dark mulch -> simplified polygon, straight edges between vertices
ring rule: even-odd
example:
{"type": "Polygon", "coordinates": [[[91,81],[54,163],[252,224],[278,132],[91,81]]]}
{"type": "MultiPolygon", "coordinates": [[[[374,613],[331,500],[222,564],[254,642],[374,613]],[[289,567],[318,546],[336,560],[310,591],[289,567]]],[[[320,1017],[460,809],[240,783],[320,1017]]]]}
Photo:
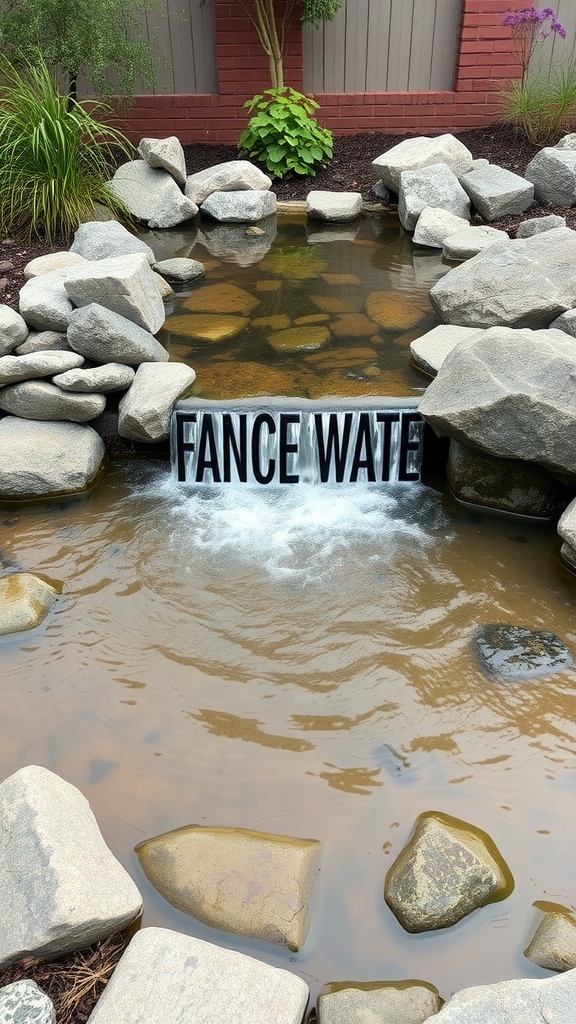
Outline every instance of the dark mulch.
{"type": "MultiPolygon", "coordinates": [[[[289,179],[273,182],[273,189],[280,201],[303,200],[311,189],[353,191],[359,191],[366,202],[375,202],[376,198],[372,190],[376,180],[371,164],[374,159],[407,137],[406,135],[388,135],[380,133],[366,133],[334,139],[334,159],[329,166],[312,177],[295,176],[289,179]]],[[[456,135],[469,149],[475,158],[483,157],[521,175],[537,150],[510,126],[498,126],[462,132],[456,135]]],[[[70,240],[60,239],[50,246],[41,238],[25,244],[10,239],[0,239],[0,302],[17,308],[18,292],[24,282],[23,269],[28,261],[47,252],[67,248],[70,240]]],[[[234,145],[210,145],[203,143],[185,147],[188,174],[213,164],[239,158],[234,145]]],[[[493,226],[506,230],[513,236],[517,224],[528,216],[554,212],[564,216],[569,226],[576,229],[576,208],[564,209],[553,207],[543,208],[534,206],[527,214],[494,222],[493,226]]],[[[475,223],[482,222],[477,217],[475,223]]]]}

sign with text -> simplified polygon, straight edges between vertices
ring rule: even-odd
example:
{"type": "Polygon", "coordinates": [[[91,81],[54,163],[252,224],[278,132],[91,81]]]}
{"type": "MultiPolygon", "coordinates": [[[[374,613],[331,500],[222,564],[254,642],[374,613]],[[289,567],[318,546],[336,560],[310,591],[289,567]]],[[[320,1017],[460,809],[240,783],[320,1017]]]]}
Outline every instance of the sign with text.
{"type": "Polygon", "coordinates": [[[287,485],[302,483],[351,484],[381,484],[387,482],[421,480],[423,422],[414,399],[367,399],[363,400],[321,401],[314,402],[303,399],[263,399],[261,405],[254,399],[220,402],[190,399],[176,403],[172,417],[171,446],[174,473],[179,482],[197,486],[226,484],[287,485]]]}

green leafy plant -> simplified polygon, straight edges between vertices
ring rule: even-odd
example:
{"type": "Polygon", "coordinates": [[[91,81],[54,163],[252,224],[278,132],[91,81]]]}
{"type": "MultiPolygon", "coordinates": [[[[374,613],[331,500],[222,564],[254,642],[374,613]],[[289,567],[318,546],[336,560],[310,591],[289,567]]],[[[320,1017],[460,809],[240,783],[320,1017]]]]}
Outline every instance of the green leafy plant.
{"type": "Polygon", "coordinates": [[[96,118],[110,114],[110,107],[92,102],[90,112],[69,96],[60,92],[50,70],[42,58],[16,69],[5,57],[0,57],[0,231],[18,237],[45,236],[48,241],[59,235],[69,237],[84,219],[94,219],[96,203],[105,205],[118,217],[127,219],[125,206],[107,185],[114,151],[119,149],[129,158],[134,151],[120,131],[107,125],[96,118]]]}
{"type": "Polygon", "coordinates": [[[270,89],[246,102],[244,106],[251,112],[256,111],[240,137],[238,147],[241,154],[263,165],[273,177],[282,178],[290,174],[315,175],[315,168],[325,166],[332,157],[332,134],[328,129],[321,127],[312,115],[318,104],[312,99],[289,87],[270,89]]]}

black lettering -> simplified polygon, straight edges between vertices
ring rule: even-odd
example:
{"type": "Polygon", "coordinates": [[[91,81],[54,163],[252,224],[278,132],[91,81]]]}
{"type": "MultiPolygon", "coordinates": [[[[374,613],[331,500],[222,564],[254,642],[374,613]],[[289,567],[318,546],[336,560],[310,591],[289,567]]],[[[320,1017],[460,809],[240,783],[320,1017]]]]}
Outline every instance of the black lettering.
{"type": "Polygon", "coordinates": [[[221,480],[216,441],[211,413],[204,413],[202,419],[202,423],[198,448],[198,458],[196,470],[196,483],[203,483],[203,477],[206,470],[212,470],[212,483],[221,483],[221,480]],[[208,449],[209,455],[206,454],[206,449],[208,449]]]}
{"type": "Polygon", "coordinates": [[[344,414],[344,426],[343,437],[341,442],[338,431],[338,413],[331,413],[329,417],[327,443],[324,442],[323,422],[322,414],[318,413],[314,416],[315,422],[321,482],[325,483],[329,480],[331,462],[334,454],[336,483],[343,483],[351,430],[353,414],[349,412],[344,414]]]}
{"type": "Polygon", "coordinates": [[[236,438],[231,414],[225,413],[222,418],[223,436],[223,468],[224,482],[231,483],[231,454],[233,457],[239,481],[243,483],[247,483],[247,414],[239,414],[238,418],[239,432],[239,445],[236,438]]]}
{"type": "Polygon", "coordinates": [[[350,476],[350,482],[357,482],[359,469],[365,469],[367,472],[367,480],[370,482],[375,482],[375,471],[371,437],[370,420],[370,414],[366,412],[359,414],[358,429],[350,476]],[[363,448],[365,453],[365,457],[361,458],[363,448]]]}
{"type": "Polygon", "coordinates": [[[261,438],[260,438],[262,427],[267,426],[269,435],[276,433],[276,427],[273,417],[267,413],[263,413],[256,416],[253,426],[251,444],[253,474],[257,482],[261,484],[269,484],[274,477],[275,471],[275,460],[270,459],[268,463],[268,470],[264,473],[261,468],[260,459],[261,438]]]}
{"type": "Polygon", "coordinates": [[[376,419],[378,423],[384,423],[384,433],[382,449],[382,463],[381,480],[384,482],[389,481],[391,468],[390,464],[391,456],[391,444],[392,422],[399,422],[399,413],[389,412],[384,413],[377,413],[376,419]]]}
{"type": "Polygon", "coordinates": [[[300,414],[291,414],[281,413],[280,420],[279,482],[282,484],[293,484],[298,483],[300,478],[298,474],[288,474],[287,467],[288,455],[294,453],[298,453],[298,442],[288,442],[288,428],[290,424],[300,424],[300,414]]]}
{"type": "Polygon", "coordinates": [[[420,452],[421,446],[421,431],[419,431],[416,439],[410,441],[410,429],[412,424],[421,423],[421,417],[419,413],[415,412],[402,413],[401,426],[400,449],[400,457],[398,475],[399,481],[417,481],[421,478],[419,471],[410,471],[408,468],[408,462],[409,454],[413,452],[420,452]]]}
{"type": "Polygon", "coordinates": [[[195,445],[191,442],[184,441],[184,424],[191,422],[196,423],[196,414],[192,413],[188,414],[176,411],[176,439],[177,461],[177,477],[179,482],[186,482],[186,467],[185,452],[194,450],[195,445]]]}

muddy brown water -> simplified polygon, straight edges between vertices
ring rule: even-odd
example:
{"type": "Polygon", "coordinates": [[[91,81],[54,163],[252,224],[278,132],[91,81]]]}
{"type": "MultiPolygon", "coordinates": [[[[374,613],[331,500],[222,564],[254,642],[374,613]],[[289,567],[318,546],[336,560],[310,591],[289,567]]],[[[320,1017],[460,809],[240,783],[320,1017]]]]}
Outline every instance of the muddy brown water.
{"type": "MultiPolygon", "coordinates": [[[[419,978],[436,985],[445,999],[457,988],[521,976],[549,976],[522,957],[535,919],[534,900],[574,905],[574,803],[576,752],[576,669],[515,685],[487,681],[475,661],[470,639],[479,624],[502,622],[555,631],[576,654],[575,579],[561,566],[555,526],[512,519],[457,505],[434,479],[385,489],[296,487],[271,491],[236,488],[196,493],[179,489],[164,458],[113,460],[93,494],[61,503],[4,506],[0,509],[2,570],[25,569],[64,582],[64,593],[39,630],[0,640],[1,778],[30,763],[42,764],[79,787],[90,801],[106,841],[145,895],[143,923],[175,928],[250,953],[301,974],[315,994],[330,982],[419,978]],[[232,826],[317,839],[324,845],[311,934],[301,954],[292,954],[213,931],[172,908],[149,885],[132,850],[147,837],[191,823],[232,826]],[[406,934],[383,902],[384,877],[420,813],[433,809],[454,815],[488,832],[511,868],[517,887],[506,901],[483,908],[449,930],[419,935],[406,934]]],[[[404,259],[402,273],[408,281],[412,261],[404,259]]]]}

